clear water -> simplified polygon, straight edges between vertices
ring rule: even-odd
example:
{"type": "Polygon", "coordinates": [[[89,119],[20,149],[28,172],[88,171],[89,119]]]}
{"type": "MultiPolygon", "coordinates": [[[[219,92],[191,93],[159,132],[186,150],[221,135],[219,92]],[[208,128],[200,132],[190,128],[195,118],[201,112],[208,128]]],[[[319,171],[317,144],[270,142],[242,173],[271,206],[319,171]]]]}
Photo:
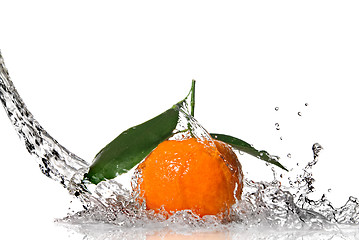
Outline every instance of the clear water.
{"type": "MultiPolygon", "coordinates": [[[[312,169],[319,160],[322,149],[320,143],[314,143],[312,148],[313,156],[303,169],[296,169],[297,174],[293,177],[293,169],[288,175],[284,174],[278,175],[273,167],[273,180],[269,182],[245,179],[242,199],[233,206],[229,219],[223,220],[214,216],[199,217],[189,211],[178,212],[167,219],[161,215],[145,209],[144,205],[140,206],[134,199],[133,193],[126,189],[115,179],[102,182],[96,185],[82,183],[83,176],[88,170],[90,163],[76,156],[61,145],[45,131],[28,110],[15,88],[10,78],[0,52],[0,99],[10,120],[29,153],[35,156],[43,174],[58,182],[81,201],[83,207],[82,211],[69,214],[65,217],[56,221],[60,224],[85,234],[87,239],[96,238],[111,239],[119,236],[125,239],[146,239],[166,237],[178,239],[189,234],[196,239],[238,239],[303,239],[307,236],[316,239],[332,239],[336,237],[346,239],[355,239],[359,237],[358,229],[359,219],[359,199],[350,196],[345,205],[336,209],[324,194],[320,200],[310,199],[310,194],[315,190],[313,186],[314,180],[312,169]],[[282,179],[289,179],[287,183],[282,179]]],[[[179,124],[176,129],[178,133],[172,138],[183,138],[189,133],[184,130],[191,126],[195,137],[202,139],[210,139],[209,133],[188,113],[186,102],[181,107],[179,124]]],[[[279,131],[280,127],[277,122],[274,127],[279,131]]]]}

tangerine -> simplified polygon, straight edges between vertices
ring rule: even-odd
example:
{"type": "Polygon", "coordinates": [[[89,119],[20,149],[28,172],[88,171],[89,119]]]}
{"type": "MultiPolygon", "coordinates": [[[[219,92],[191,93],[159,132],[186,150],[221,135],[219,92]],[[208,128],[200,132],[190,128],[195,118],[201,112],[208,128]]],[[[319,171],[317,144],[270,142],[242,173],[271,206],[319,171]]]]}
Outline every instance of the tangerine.
{"type": "Polygon", "coordinates": [[[243,176],[241,165],[231,147],[224,142],[213,140],[214,144],[209,141],[204,141],[194,138],[180,140],[167,140],[159,144],[145,159],[137,168],[138,173],[136,191],[139,191],[140,199],[145,200],[147,209],[151,209],[157,212],[163,209],[170,214],[182,210],[190,210],[201,217],[207,215],[216,215],[220,213],[228,212],[231,206],[238,200],[240,200],[243,186],[243,176]]]}

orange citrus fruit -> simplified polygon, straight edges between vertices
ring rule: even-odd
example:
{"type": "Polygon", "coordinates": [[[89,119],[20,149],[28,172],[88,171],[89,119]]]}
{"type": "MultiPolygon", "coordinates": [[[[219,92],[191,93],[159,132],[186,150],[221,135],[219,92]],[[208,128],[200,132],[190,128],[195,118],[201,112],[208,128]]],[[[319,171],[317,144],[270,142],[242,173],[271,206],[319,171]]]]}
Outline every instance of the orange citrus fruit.
{"type": "Polygon", "coordinates": [[[182,210],[190,210],[200,216],[217,214],[227,212],[234,203],[241,198],[243,183],[243,176],[241,165],[231,147],[225,143],[215,140],[213,145],[208,141],[202,141],[195,138],[191,138],[183,140],[167,140],[158,145],[137,168],[138,173],[136,191],[139,191],[139,197],[145,201],[147,209],[151,209],[157,212],[163,209],[170,213],[182,210]]]}

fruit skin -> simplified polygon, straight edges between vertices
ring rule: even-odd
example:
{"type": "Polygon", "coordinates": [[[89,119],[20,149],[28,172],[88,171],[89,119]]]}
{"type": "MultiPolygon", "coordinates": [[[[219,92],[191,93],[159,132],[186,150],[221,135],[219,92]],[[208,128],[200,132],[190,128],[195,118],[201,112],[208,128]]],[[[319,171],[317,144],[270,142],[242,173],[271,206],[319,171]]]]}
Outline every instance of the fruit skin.
{"type": "Polygon", "coordinates": [[[240,200],[243,186],[243,174],[241,169],[241,165],[231,147],[225,143],[215,140],[212,143],[208,141],[203,141],[193,138],[182,140],[167,140],[158,145],[137,168],[137,186],[134,186],[134,190],[139,192],[140,199],[145,199],[147,209],[151,209],[157,212],[163,209],[170,213],[172,212],[189,209],[199,216],[214,215],[227,212],[237,199],[240,200]]]}

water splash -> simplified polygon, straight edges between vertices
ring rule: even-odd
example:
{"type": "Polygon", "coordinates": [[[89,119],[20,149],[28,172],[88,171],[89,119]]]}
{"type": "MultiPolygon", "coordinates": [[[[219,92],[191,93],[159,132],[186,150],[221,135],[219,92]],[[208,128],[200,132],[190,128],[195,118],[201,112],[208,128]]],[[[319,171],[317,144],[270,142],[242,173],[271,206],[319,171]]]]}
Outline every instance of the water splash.
{"type": "MultiPolygon", "coordinates": [[[[131,230],[133,226],[139,229],[174,229],[182,231],[192,229],[229,230],[233,233],[247,229],[282,229],[280,231],[304,229],[313,231],[322,230],[329,230],[341,234],[344,225],[359,225],[359,200],[354,197],[350,197],[345,205],[338,208],[334,207],[328,198],[324,194],[320,200],[312,200],[309,195],[316,190],[313,185],[315,181],[312,173],[312,169],[318,161],[322,146],[316,142],[312,147],[313,157],[293,181],[289,176],[289,186],[278,180],[277,174],[273,168],[273,182],[256,182],[245,178],[242,200],[237,202],[232,208],[229,218],[224,219],[218,216],[207,216],[201,218],[190,211],[180,211],[166,218],[166,212],[156,213],[145,209],[145,205],[137,203],[135,194],[126,189],[115,179],[101,182],[97,185],[82,183],[83,176],[88,170],[89,164],[62,146],[45,131],[29,111],[17,92],[10,78],[0,52],[0,99],[10,120],[29,153],[35,157],[43,174],[61,183],[72,194],[78,197],[84,205],[84,210],[77,212],[57,221],[62,224],[79,225],[83,227],[104,224],[113,227],[121,226],[131,230]]],[[[185,101],[180,107],[180,120],[176,129],[177,133],[172,138],[196,137],[203,140],[211,140],[208,133],[188,112],[188,105],[185,101]],[[188,131],[189,127],[193,131],[188,131]]],[[[280,179],[286,179],[285,173],[281,173],[280,179]]],[[[289,234],[283,234],[284,237],[277,239],[286,239],[289,234]]],[[[279,131],[279,123],[274,125],[279,131]]],[[[135,171],[135,175],[140,173],[135,171]]]]}

